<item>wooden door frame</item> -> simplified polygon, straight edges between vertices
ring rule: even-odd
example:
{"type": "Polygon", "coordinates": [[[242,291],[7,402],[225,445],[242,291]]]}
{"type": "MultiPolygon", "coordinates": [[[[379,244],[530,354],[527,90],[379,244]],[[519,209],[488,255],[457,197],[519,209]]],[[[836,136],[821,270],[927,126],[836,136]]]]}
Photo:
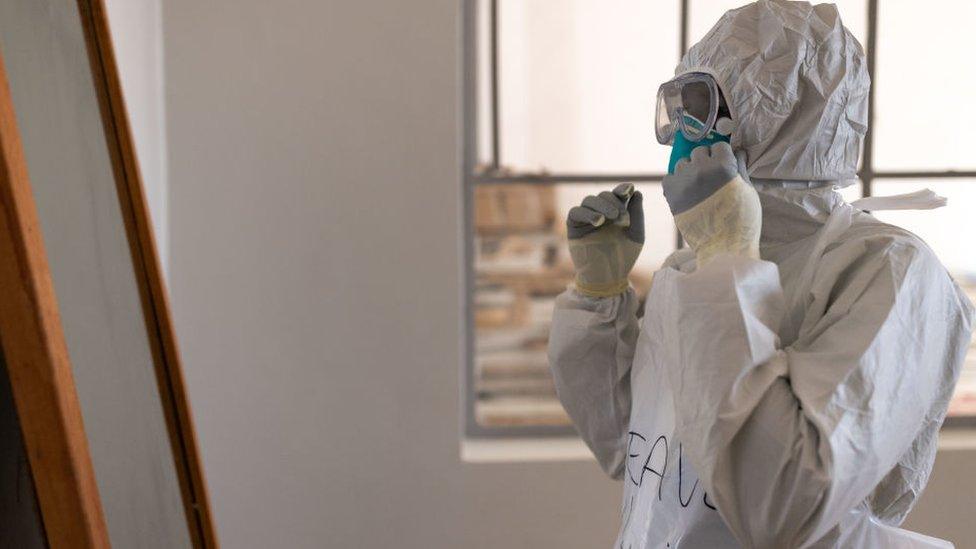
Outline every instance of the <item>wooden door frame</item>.
{"type": "Polygon", "coordinates": [[[0,54],[0,259],[0,338],[22,433],[48,543],[52,547],[102,548],[110,546],[71,368],[52,282],[3,61],[0,54]]]}
{"type": "MultiPolygon", "coordinates": [[[[0,325],[0,335],[47,538],[52,547],[109,547],[109,541],[54,291],[6,74],[0,57],[0,258],[0,325]]],[[[147,333],[152,349],[157,378],[191,540],[196,548],[218,548],[218,544],[167,295],[118,72],[104,0],[77,0],[95,87],[141,299],[147,333]]]]}

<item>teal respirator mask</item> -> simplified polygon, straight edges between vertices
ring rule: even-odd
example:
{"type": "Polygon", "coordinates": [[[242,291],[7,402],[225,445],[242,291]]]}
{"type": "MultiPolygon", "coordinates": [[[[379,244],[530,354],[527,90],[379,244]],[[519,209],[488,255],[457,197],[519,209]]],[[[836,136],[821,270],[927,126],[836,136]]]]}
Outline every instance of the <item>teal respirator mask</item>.
{"type": "Polygon", "coordinates": [[[708,146],[721,141],[730,142],[731,133],[734,128],[726,103],[713,77],[706,73],[694,73],[687,73],[661,85],[658,92],[655,120],[655,132],[659,143],[673,146],[667,173],[672,174],[676,165],[682,158],[689,158],[693,149],[700,146],[708,146]]]}

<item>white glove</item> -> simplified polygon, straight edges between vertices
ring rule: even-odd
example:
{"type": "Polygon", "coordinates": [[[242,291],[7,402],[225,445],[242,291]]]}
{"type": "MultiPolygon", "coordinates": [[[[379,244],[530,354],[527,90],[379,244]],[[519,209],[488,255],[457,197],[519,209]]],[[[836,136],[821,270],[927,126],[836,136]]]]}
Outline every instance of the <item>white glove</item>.
{"type": "Polygon", "coordinates": [[[709,147],[704,146],[693,149],[690,159],[681,160],[676,166],[675,173],[665,177],[663,181],[664,195],[674,216],[675,222],[683,237],[696,253],[698,266],[706,265],[716,254],[729,253],[759,259],[759,240],[761,228],[761,208],[757,192],[739,173],[737,160],[728,142],[719,142],[709,147]]]}
{"type": "Polygon", "coordinates": [[[603,192],[595,196],[587,196],[580,205],[569,210],[567,221],[567,232],[569,239],[569,251],[576,270],[576,288],[582,294],[594,297],[608,297],[623,293],[628,287],[628,276],[642,248],[644,240],[644,224],[641,193],[634,190],[633,184],[620,184],[611,192],[603,192]]]}

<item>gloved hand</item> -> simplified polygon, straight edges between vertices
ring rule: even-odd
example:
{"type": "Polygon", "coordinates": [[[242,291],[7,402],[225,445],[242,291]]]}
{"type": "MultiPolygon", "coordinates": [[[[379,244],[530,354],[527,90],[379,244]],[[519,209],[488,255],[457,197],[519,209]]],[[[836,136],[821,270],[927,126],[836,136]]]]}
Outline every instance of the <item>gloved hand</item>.
{"type": "Polygon", "coordinates": [[[587,196],[580,205],[571,209],[568,214],[567,227],[570,254],[576,270],[576,288],[582,294],[594,297],[607,297],[623,293],[628,287],[628,276],[642,248],[644,240],[644,222],[641,193],[634,190],[633,184],[620,184],[611,192],[603,192],[595,196],[587,196]]]}
{"type": "Polygon", "coordinates": [[[683,159],[676,165],[675,173],[663,178],[663,190],[679,231],[695,252],[699,267],[708,262],[718,253],[730,253],[758,259],[761,224],[761,208],[757,192],[740,174],[738,162],[729,144],[723,141],[707,147],[703,146],[693,150],[689,159],[683,159]]]}

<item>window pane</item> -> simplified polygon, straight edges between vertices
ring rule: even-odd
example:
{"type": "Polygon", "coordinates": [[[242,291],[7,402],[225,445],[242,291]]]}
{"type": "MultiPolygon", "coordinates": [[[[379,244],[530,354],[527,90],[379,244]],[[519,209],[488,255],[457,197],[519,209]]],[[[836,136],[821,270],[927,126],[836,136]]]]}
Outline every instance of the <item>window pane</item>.
{"type": "Polygon", "coordinates": [[[610,3],[602,0],[499,0],[499,61],[501,158],[504,165],[519,171],[536,171],[590,173],[663,173],[666,168],[670,149],[658,144],[654,136],[653,121],[654,100],[658,86],[672,75],[678,56],[678,1],[618,0],[610,3]]]}
{"type": "Polygon", "coordinates": [[[976,168],[976,156],[973,152],[976,141],[971,129],[976,123],[976,78],[970,48],[960,46],[960,38],[968,34],[976,13],[976,3],[960,0],[947,0],[934,9],[928,2],[880,2],[877,69],[876,73],[875,168],[879,170],[936,170],[976,168]]]}
{"type": "MultiPolygon", "coordinates": [[[[976,301],[976,256],[970,236],[976,235],[976,218],[971,214],[976,202],[976,180],[953,179],[949,180],[876,180],[874,184],[874,194],[880,196],[899,194],[918,190],[926,187],[948,198],[948,206],[937,210],[919,211],[884,211],[873,214],[878,218],[911,231],[923,239],[935,252],[969,296],[970,300],[976,301]]],[[[971,344],[957,390],[950,407],[950,415],[965,415],[976,416],[976,348],[971,344]]]]}
{"type": "MultiPolygon", "coordinates": [[[[702,38],[714,25],[726,11],[743,6],[746,2],[742,0],[689,0],[689,32],[690,46],[702,38]]],[[[867,5],[866,0],[835,0],[831,2],[837,5],[843,22],[851,31],[863,46],[866,42],[866,25],[867,5]]]]}
{"type": "MultiPolygon", "coordinates": [[[[569,421],[556,396],[547,361],[546,350],[555,297],[566,289],[573,279],[573,268],[567,250],[564,222],[567,212],[587,195],[612,188],[611,184],[591,185],[478,185],[475,190],[475,267],[476,283],[474,301],[475,349],[473,380],[477,397],[475,412],[477,423],[486,427],[537,425],[569,425],[569,421]]],[[[658,184],[638,185],[645,196],[646,244],[631,278],[641,297],[649,290],[651,275],[674,248],[676,235],[672,219],[658,184]]]]}

